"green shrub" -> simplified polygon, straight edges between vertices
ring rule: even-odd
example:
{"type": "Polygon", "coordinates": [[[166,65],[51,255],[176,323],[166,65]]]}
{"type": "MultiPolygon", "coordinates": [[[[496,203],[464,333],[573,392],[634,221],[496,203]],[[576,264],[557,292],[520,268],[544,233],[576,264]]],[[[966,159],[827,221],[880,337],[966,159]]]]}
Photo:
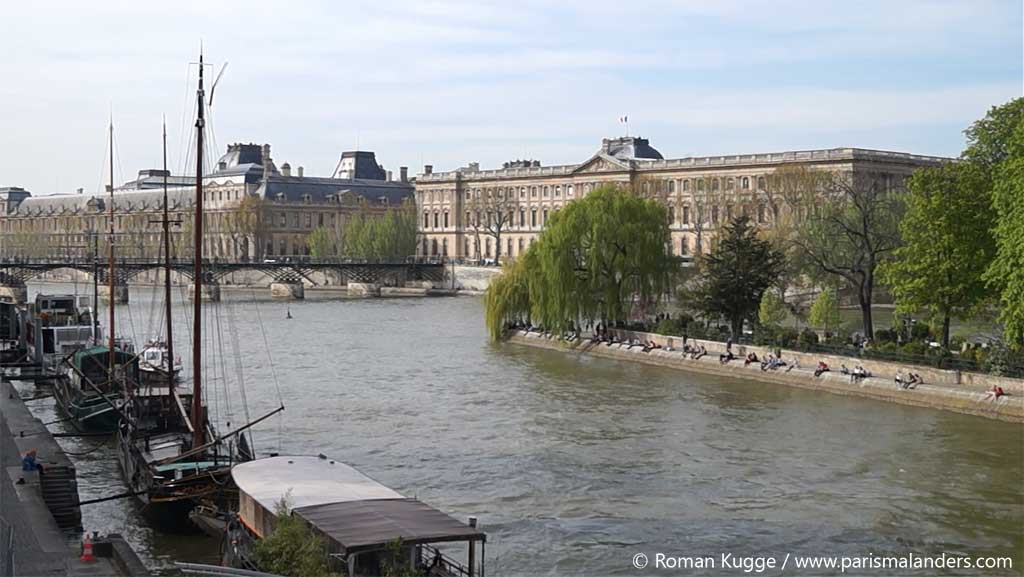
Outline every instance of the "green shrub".
{"type": "Polygon", "coordinates": [[[930,339],[931,333],[930,326],[926,323],[922,322],[918,322],[912,325],[911,334],[911,339],[916,340],[921,340],[930,339]]]}
{"type": "Polygon", "coordinates": [[[924,355],[928,353],[930,348],[928,345],[921,341],[915,341],[910,343],[906,343],[901,349],[904,354],[913,355],[924,355]]]}
{"type": "Polygon", "coordinates": [[[895,343],[897,339],[897,334],[895,330],[885,329],[879,329],[875,331],[875,341],[878,343],[895,343]]]}
{"type": "Polygon", "coordinates": [[[286,499],[282,499],[276,509],[277,515],[273,532],[255,543],[255,559],[260,571],[291,577],[341,577],[341,574],[331,571],[326,543],[314,533],[302,519],[289,513],[286,499]]]}
{"type": "Polygon", "coordinates": [[[794,327],[785,327],[778,330],[776,334],[776,341],[779,346],[786,347],[792,347],[799,341],[799,333],[794,327]]]}
{"type": "Polygon", "coordinates": [[[658,334],[672,336],[682,336],[685,331],[684,327],[677,320],[666,318],[658,322],[653,331],[658,334]]]}
{"type": "Polygon", "coordinates": [[[819,338],[816,332],[809,328],[805,328],[799,335],[799,343],[804,346],[813,346],[818,344],[819,338]]]}

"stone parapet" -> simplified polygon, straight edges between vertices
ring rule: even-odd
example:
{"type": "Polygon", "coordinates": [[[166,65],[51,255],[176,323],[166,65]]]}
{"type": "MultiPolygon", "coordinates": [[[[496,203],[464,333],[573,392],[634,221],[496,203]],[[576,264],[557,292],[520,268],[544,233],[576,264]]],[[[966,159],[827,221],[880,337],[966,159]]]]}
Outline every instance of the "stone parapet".
{"type": "MultiPolygon", "coordinates": [[[[709,354],[701,359],[693,360],[678,350],[655,349],[645,353],[640,346],[629,347],[619,344],[592,343],[588,340],[569,342],[540,334],[518,331],[507,335],[511,343],[568,352],[572,352],[684,370],[825,391],[837,394],[862,397],[908,405],[932,408],[1014,422],[1024,422],[1024,395],[1020,393],[1023,383],[1015,379],[1009,395],[996,400],[977,387],[929,381],[923,370],[913,370],[923,375],[925,383],[913,389],[903,389],[895,385],[891,377],[872,372],[875,376],[855,383],[837,371],[814,377],[813,372],[819,357],[799,359],[800,368],[792,370],[761,371],[759,364],[744,365],[742,359],[749,347],[734,347],[734,352],[739,358],[731,363],[721,364],[717,355],[724,351],[724,343],[689,340],[690,345],[703,343],[709,354]]],[[[662,346],[682,347],[682,338],[631,332],[642,339],[644,334],[662,346]]],[[[862,364],[870,371],[867,364],[855,358],[835,357],[851,364],[862,364]]],[[[784,350],[781,357],[789,363],[795,359],[784,350]]],[[[767,349],[761,346],[755,348],[762,352],[767,349]]]]}

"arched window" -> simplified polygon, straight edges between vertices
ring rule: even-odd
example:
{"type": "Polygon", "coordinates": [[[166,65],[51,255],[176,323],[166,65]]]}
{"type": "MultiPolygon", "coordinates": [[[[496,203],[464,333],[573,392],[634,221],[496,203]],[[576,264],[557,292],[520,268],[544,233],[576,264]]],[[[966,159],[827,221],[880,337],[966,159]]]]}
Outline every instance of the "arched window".
{"type": "Polygon", "coordinates": [[[448,229],[449,225],[449,214],[446,210],[443,215],[443,220],[444,228],[448,229]]]}
{"type": "Polygon", "coordinates": [[[680,255],[684,255],[688,254],[689,250],[689,242],[687,237],[682,237],[680,240],[680,255]]]}
{"type": "Polygon", "coordinates": [[[549,195],[549,188],[546,184],[543,188],[542,196],[544,197],[548,197],[549,195]]]}
{"type": "Polygon", "coordinates": [[[676,190],[676,185],[674,180],[670,180],[668,184],[668,189],[670,193],[674,193],[676,190]]]}
{"type": "Polygon", "coordinates": [[[726,184],[726,189],[729,190],[733,190],[734,188],[734,179],[730,177],[730,178],[727,179],[726,184]]]}
{"type": "Polygon", "coordinates": [[[714,191],[718,191],[719,189],[719,180],[718,178],[714,178],[711,182],[711,190],[714,191]]]}
{"type": "Polygon", "coordinates": [[[537,188],[538,187],[535,186],[531,187],[531,197],[537,198],[537,188]]]}
{"type": "Polygon", "coordinates": [[[690,189],[690,181],[691,180],[687,179],[682,181],[682,190],[687,193],[690,189]]]}
{"type": "Polygon", "coordinates": [[[742,177],[741,184],[741,188],[747,191],[750,187],[750,181],[749,177],[742,177]]]}
{"type": "Polygon", "coordinates": [[[530,226],[534,228],[537,226],[537,210],[538,209],[534,208],[531,211],[531,222],[530,226]]]}
{"type": "Polygon", "coordinates": [[[429,228],[429,212],[424,212],[423,217],[423,225],[424,229],[429,228]]]}
{"type": "Polygon", "coordinates": [[[705,189],[705,184],[704,179],[698,179],[696,184],[697,188],[698,191],[703,192],[705,189]]]}
{"type": "Polygon", "coordinates": [[[573,196],[574,192],[574,188],[572,184],[570,184],[566,186],[566,196],[571,197],[573,196]]]}
{"type": "Polygon", "coordinates": [[[646,181],[642,183],[642,192],[645,194],[647,194],[648,190],[648,181],[647,183],[646,181]]]}
{"type": "Polygon", "coordinates": [[[561,195],[561,186],[559,185],[554,187],[554,196],[556,197],[560,197],[561,195]]]}
{"type": "Polygon", "coordinates": [[[519,227],[525,227],[525,210],[524,208],[520,208],[519,213],[519,227]]]}
{"type": "Polygon", "coordinates": [[[758,190],[765,190],[766,186],[766,181],[764,177],[763,176],[759,176],[757,182],[758,190]]]}
{"type": "Polygon", "coordinates": [[[433,222],[434,228],[439,228],[439,214],[438,212],[434,212],[433,217],[433,222]]]}

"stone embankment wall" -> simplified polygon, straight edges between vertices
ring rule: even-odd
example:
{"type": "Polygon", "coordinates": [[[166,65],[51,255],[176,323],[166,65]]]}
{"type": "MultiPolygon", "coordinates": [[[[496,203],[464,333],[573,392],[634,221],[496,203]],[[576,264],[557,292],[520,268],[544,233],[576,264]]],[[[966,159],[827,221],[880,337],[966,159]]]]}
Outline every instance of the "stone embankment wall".
{"type": "Polygon", "coordinates": [[[438,288],[452,288],[452,277],[454,273],[454,288],[460,292],[473,293],[481,293],[487,289],[491,281],[498,276],[502,272],[502,268],[497,266],[490,266],[486,267],[476,266],[455,266],[446,268],[444,287],[438,288]]]}
{"type": "MultiPolygon", "coordinates": [[[[831,392],[837,394],[863,397],[909,405],[933,408],[1015,422],[1024,422],[1024,381],[975,375],[970,379],[962,378],[958,384],[948,376],[938,374],[952,372],[873,361],[862,361],[853,357],[819,356],[782,350],[782,357],[787,363],[798,362],[800,367],[789,371],[784,368],[773,371],[761,371],[759,362],[744,366],[743,357],[753,349],[759,357],[769,351],[763,347],[733,346],[737,360],[725,364],[719,363],[719,354],[724,353],[724,343],[689,339],[690,346],[703,344],[709,353],[704,357],[695,361],[678,350],[654,349],[645,353],[640,346],[629,347],[619,344],[591,343],[588,339],[569,342],[535,333],[519,331],[509,334],[508,341],[518,344],[562,351],[581,353],[665,367],[831,392]],[[902,389],[895,384],[893,378],[898,369],[920,373],[925,383],[913,389],[902,389]],[[838,371],[842,363],[851,369],[859,363],[874,375],[855,383],[838,371]],[[993,383],[999,383],[1009,395],[995,400],[985,391],[993,383]],[[825,360],[834,370],[814,378],[813,371],[819,360],[825,360]]],[[[653,340],[663,347],[682,348],[682,338],[651,334],[619,331],[644,340],[653,340]]]]}

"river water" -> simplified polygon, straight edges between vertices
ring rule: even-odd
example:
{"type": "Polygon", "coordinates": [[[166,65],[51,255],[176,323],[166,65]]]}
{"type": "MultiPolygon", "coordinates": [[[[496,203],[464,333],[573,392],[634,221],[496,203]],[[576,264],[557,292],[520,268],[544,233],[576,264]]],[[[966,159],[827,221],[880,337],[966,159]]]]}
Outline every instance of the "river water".
{"type": "MultiPolygon", "coordinates": [[[[677,575],[706,573],[633,568],[632,556],[761,555],[907,555],[1012,556],[1016,572],[1024,563],[1024,426],[875,401],[486,342],[480,299],[471,297],[355,300],[310,298],[302,302],[271,301],[264,290],[225,292],[225,302],[207,308],[213,358],[211,412],[236,426],[245,420],[236,378],[241,373],[252,418],[284,402],[286,411],[256,431],[256,451],[327,455],[350,463],[383,483],[461,518],[475,514],[488,534],[487,575],[677,575]]],[[[209,538],[158,535],[144,525],[130,499],[85,506],[83,516],[86,529],[125,534],[149,564],[165,572],[172,560],[216,562],[218,544],[209,538]]],[[[123,492],[112,447],[91,439],[61,440],[77,462],[82,500],[123,492]]],[[[120,331],[143,341],[161,322],[155,289],[132,287],[132,305],[121,309],[120,331]]],[[[185,353],[187,306],[176,303],[177,347],[185,353]]],[[[34,401],[32,406],[43,419],[53,419],[52,401],[34,401]]],[[[72,286],[45,286],[46,292],[70,292],[72,286]]],[[[735,569],[712,574],[744,574],[735,569]]]]}

